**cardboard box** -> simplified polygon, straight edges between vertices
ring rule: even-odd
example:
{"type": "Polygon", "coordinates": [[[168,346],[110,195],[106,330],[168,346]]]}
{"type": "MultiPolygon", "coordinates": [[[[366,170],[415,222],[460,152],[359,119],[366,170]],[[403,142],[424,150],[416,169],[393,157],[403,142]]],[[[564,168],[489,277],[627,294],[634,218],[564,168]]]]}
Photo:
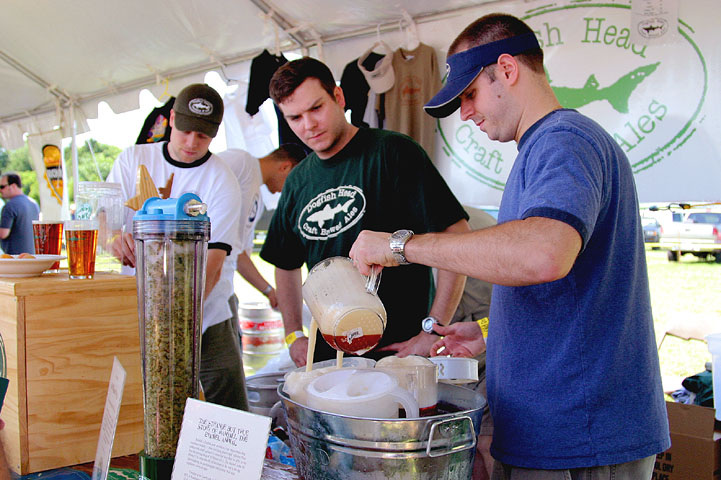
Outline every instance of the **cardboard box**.
{"type": "Polygon", "coordinates": [[[0,433],[10,469],[22,475],[43,470],[94,461],[113,360],[117,355],[127,374],[113,450],[114,456],[138,453],[143,446],[142,382],[137,313],[137,298],[134,276],[98,273],[93,280],[69,280],[67,274],[46,274],[40,277],[0,279],[0,339],[6,355],[7,376],[10,382],[2,411],[6,426],[0,433]]]}
{"type": "Polygon", "coordinates": [[[714,420],[715,410],[711,408],[667,402],[667,407],[671,436],[671,446],[666,452],[660,453],[657,457],[653,474],[651,480],[721,480],[721,433],[714,433],[714,420]]]}

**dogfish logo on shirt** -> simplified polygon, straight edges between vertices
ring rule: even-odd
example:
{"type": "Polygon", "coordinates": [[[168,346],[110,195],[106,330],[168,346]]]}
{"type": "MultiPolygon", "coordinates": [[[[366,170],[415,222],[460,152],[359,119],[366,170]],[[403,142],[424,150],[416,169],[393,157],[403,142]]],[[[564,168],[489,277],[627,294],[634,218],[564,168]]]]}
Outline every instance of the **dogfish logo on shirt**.
{"type": "Polygon", "coordinates": [[[298,223],[299,232],[308,240],[324,240],[335,237],[355,224],[362,218],[365,212],[366,201],[361,189],[355,186],[348,185],[329,189],[314,197],[302,210],[298,223]]]}

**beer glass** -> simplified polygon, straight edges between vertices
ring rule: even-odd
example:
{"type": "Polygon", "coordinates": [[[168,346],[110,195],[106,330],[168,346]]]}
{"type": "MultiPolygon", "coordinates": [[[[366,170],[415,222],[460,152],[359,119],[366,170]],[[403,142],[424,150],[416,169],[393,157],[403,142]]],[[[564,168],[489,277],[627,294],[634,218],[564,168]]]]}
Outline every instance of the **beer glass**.
{"type": "Polygon", "coordinates": [[[73,220],[65,222],[64,226],[66,238],[66,246],[68,261],[69,278],[73,279],[92,279],[95,272],[95,262],[99,224],[96,220],[73,220]]]}
{"type": "MultiPolygon", "coordinates": [[[[63,226],[63,222],[59,221],[41,221],[35,220],[32,225],[33,229],[34,245],[36,254],[60,255],[61,251],[63,226]]],[[[60,262],[58,261],[53,263],[47,272],[52,273],[58,273],[60,262]]]]}

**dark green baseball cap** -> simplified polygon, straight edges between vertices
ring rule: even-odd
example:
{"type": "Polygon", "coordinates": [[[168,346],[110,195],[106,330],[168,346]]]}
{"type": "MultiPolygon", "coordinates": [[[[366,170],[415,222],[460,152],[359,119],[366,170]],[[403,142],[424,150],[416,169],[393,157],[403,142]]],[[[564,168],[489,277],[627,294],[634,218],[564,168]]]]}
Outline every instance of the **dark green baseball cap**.
{"type": "Polygon", "coordinates": [[[173,105],[175,114],[174,127],[182,131],[193,131],[202,133],[211,137],[215,137],[223,117],[224,108],[222,98],[213,88],[206,84],[191,84],[184,88],[178,95],[173,105]]]}

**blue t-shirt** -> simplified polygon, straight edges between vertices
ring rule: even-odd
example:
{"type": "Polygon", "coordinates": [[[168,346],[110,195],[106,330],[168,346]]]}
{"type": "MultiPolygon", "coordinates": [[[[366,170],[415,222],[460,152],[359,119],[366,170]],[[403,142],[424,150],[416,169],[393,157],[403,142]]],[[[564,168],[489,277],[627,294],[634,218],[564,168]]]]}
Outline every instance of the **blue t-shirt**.
{"type": "Polygon", "coordinates": [[[39,216],[39,210],[38,206],[35,202],[25,195],[21,194],[7,200],[0,216],[0,228],[6,228],[10,229],[9,236],[5,239],[0,240],[0,245],[5,253],[12,254],[28,253],[35,254],[32,224],[32,220],[38,220],[39,216]]]}
{"type": "Polygon", "coordinates": [[[537,122],[524,134],[519,144],[519,153],[508,179],[498,215],[498,224],[530,217],[544,217],[559,220],[575,228],[582,238],[582,248],[569,274],[558,281],[523,287],[493,287],[487,357],[488,396],[495,427],[491,451],[495,459],[513,466],[542,469],[561,469],[622,463],[650,456],[669,448],[670,442],[654,332],[641,223],[633,175],[627,157],[613,139],[599,125],[574,110],[556,110],[537,122]]]}

